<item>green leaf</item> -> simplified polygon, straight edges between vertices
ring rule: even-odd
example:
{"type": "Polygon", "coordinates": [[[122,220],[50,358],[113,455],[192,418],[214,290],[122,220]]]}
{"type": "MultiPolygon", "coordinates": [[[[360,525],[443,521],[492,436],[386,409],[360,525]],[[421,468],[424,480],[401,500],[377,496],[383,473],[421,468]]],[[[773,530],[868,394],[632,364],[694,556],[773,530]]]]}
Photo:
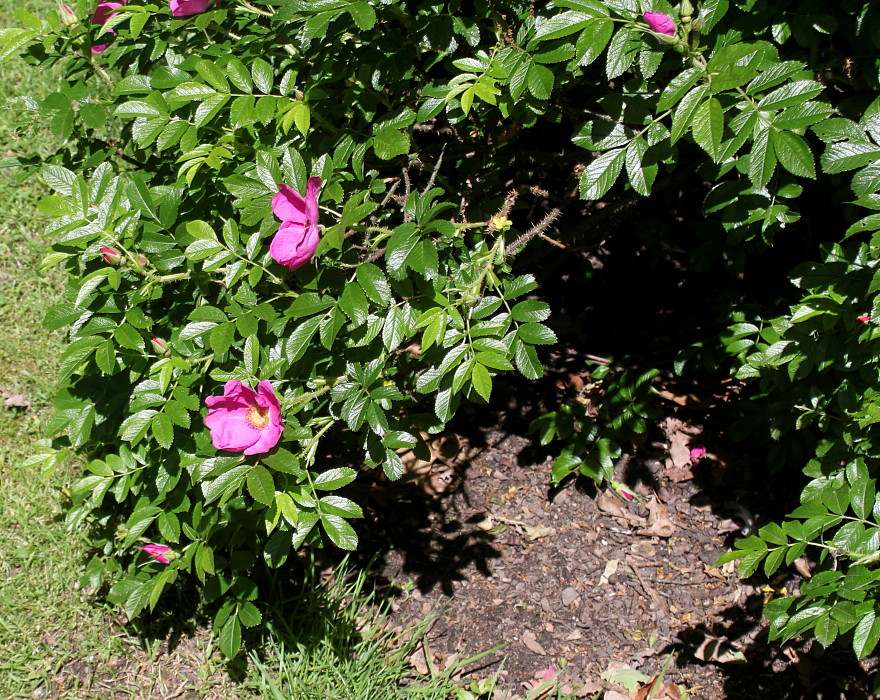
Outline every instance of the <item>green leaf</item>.
{"type": "Polygon", "coordinates": [[[702,31],[704,35],[708,34],[711,30],[727,12],[729,5],[729,0],[707,0],[701,5],[699,15],[702,20],[702,31]]]}
{"type": "Polygon", "coordinates": [[[601,198],[614,184],[624,165],[625,159],[625,149],[616,149],[602,154],[591,162],[581,175],[579,185],[581,199],[594,200],[601,198]]]}
{"type": "Polygon", "coordinates": [[[362,263],[356,269],[356,277],[358,282],[370,300],[377,304],[387,306],[392,301],[391,289],[385,276],[379,267],[371,263],[362,263]]]}
{"type": "Polygon", "coordinates": [[[696,84],[703,74],[701,70],[697,68],[690,68],[676,75],[667,85],[661,94],[656,107],[658,112],[665,111],[673,106],[696,84]]]}
{"type": "Polygon", "coordinates": [[[273,477],[269,471],[261,465],[257,465],[248,473],[246,484],[249,493],[254,500],[266,506],[271,506],[275,501],[275,489],[273,477]]]}
{"type": "Polygon", "coordinates": [[[410,148],[410,138],[408,134],[391,127],[386,127],[379,130],[373,137],[373,148],[377,156],[383,160],[389,160],[395,157],[408,153],[410,148]]]}
{"type": "Polygon", "coordinates": [[[473,366],[471,377],[471,381],[475,389],[480,396],[487,401],[489,400],[492,388],[492,379],[487,369],[484,365],[478,363],[473,366]]]}
{"type": "Polygon", "coordinates": [[[533,63],[528,70],[526,81],[529,90],[535,98],[543,100],[549,99],[554,85],[554,75],[552,71],[544,66],[533,63]]]}
{"type": "Polygon", "coordinates": [[[557,342],[556,334],[548,328],[538,323],[528,323],[520,326],[517,330],[517,336],[526,343],[533,344],[553,344],[557,342]]]}
{"type": "Polygon", "coordinates": [[[819,94],[825,87],[813,80],[802,80],[786,84],[772,91],[759,101],[758,109],[762,111],[774,110],[805,102],[819,94]]]}
{"type": "Polygon", "coordinates": [[[114,112],[114,116],[121,117],[130,117],[159,116],[162,114],[158,108],[144,101],[135,100],[123,103],[116,108],[114,112]]]}
{"type": "Polygon", "coordinates": [[[690,129],[694,113],[708,93],[708,87],[704,85],[699,85],[690,90],[681,101],[673,114],[670,135],[671,142],[674,143],[690,129]]]}
{"type": "Polygon", "coordinates": [[[517,340],[514,346],[514,360],[517,368],[523,376],[529,379],[537,379],[541,377],[543,373],[543,368],[537,356],[537,352],[533,346],[517,340]]]}
{"type": "Polygon", "coordinates": [[[793,175],[815,179],[816,175],[814,159],[812,152],[804,139],[791,131],[772,131],[771,135],[773,152],[781,165],[793,175]]]}
{"type": "Polygon", "coordinates": [[[120,436],[122,440],[135,444],[143,438],[154,415],[158,412],[153,409],[146,409],[130,416],[124,420],[120,427],[120,436]]]}
{"type": "Polygon", "coordinates": [[[231,57],[226,62],[223,68],[232,83],[239,89],[247,93],[251,93],[253,89],[253,84],[250,76],[244,64],[237,57],[231,57]]]}
{"type": "Polygon", "coordinates": [[[377,17],[374,8],[367,2],[354,2],[345,8],[351,16],[358,28],[365,31],[373,29],[377,21],[377,17]]]}
{"type": "Polygon", "coordinates": [[[624,26],[615,34],[610,43],[606,61],[606,74],[609,80],[613,80],[627,71],[631,65],[642,45],[641,38],[641,33],[628,26],[624,26]]]}
{"type": "Polygon", "coordinates": [[[877,618],[874,610],[870,610],[862,619],[856,627],[854,631],[853,642],[853,648],[856,654],[857,658],[861,659],[872,652],[880,639],[880,619],[877,618]]]}
{"type": "Polygon", "coordinates": [[[313,484],[316,489],[329,491],[338,489],[348,484],[356,478],[356,473],[353,469],[346,467],[341,467],[328,470],[314,477],[313,484]]]}
{"type": "Polygon", "coordinates": [[[152,432],[157,441],[163,448],[168,449],[173,442],[174,432],[174,427],[171,418],[165,412],[158,413],[152,418],[151,425],[152,432]]]}
{"type": "Polygon", "coordinates": [[[340,516],[327,514],[322,513],[320,517],[321,523],[325,531],[336,546],[345,550],[352,551],[357,548],[358,539],[356,534],[350,524],[340,516]]]}
{"type": "Polygon", "coordinates": [[[826,173],[833,174],[863,167],[880,160],[880,147],[865,141],[846,141],[832,144],[828,147],[821,157],[822,170],[826,173]]]}
{"type": "Polygon", "coordinates": [[[272,66],[262,59],[256,57],[251,64],[251,73],[254,85],[265,94],[271,94],[274,80],[274,72],[272,66]]]}
{"type": "Polygon", "coordinates": [[[219,644],[221,652],[229,659],[234,658],[239,652],[241,641],[241,624],[237,616],[230,616],[219,632],[219,644]]]}
{"type": "Polygon", "coordinates": [[[410,222],[402,224],[395,228],[387,244],[385,254],[389,272],[394,276],[402,277],[405,270],[404,266],[406,259],[418,243],[420,239],[416,225],[410,222]]]}
{"type": "Polygon", "coordinates": [[[614,31],[614,22],[609,18],[598,18],[592,24],[589,31],[583,31],[576,42],[576,61],[579,66],[586,66],[595,61],[609,43],[614,31]]]}
{"type": "Polygon", "coordinates": [[[245,627],[253,627],[259,625],[262,620],[262,616],[259,610],[252,602],[247,601],[239,605],[237,616],[240,623],[245,627]]]}
{"type": "Polygon", "coordinates": [[[710,98],[701,104],[695,111],[693,115],[692,135],[697,144],[704,150],[716,161],[718,160],[719,148],[724,127],[724,112],[718,100],[714,98],[710,98]]]}
{"type": "Polygon", "coordinates": [[[348,282],[345,286],[339,300],[340,307],[356,326],[362,325],[367,319],[369,311],[369,303],[363,290],[356,282],[348,282]]]}
{"type": "Polygon", "coordinates": [[[218,355],[225,354],[229,349],[235,337],[235,324],[231,322],[227,322],[218,325],[212,329],[209,338],[210,345],[213,352],[218,355]]]}
{"type": "Polygon", "coordinates": [[[285,350],[288,361],[292,364],[298,360],[304,355],[315,332],[323,320],[321,316],[314,316],[307,319],[298,325],[291,334],[285,343],[285,350]]]}
{"type": "Polygon", "coordinates": [[[567,11],[550,18],[539,26],[534,36],[535,40],[544,41],[564,37],[579,31],[587,27],[590,23],[594,21],[594,17],[585,13],[573,11],[567,11]]]}
{"type": "Polygon", "coordinates": [[[749,161],[749,177],[753,185],[758,188],[762,188],[766,186],[773,174],[777,162],[770,139],[770,128],[762,128],[755,137],[749,161]]]}

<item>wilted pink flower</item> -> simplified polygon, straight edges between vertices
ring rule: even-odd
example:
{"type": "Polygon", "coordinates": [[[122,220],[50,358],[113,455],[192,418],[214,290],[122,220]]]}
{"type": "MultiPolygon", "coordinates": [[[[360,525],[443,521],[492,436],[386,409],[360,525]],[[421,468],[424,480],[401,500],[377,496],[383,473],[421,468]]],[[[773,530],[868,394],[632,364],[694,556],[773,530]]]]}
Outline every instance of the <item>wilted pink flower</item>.
{"type": "Polygon", "coordinates": [[[545,682],[553,678],[556,673],[556,670],[552,664],[549,664],[542,678],[542,682],[545,682]]]}
{"type": "Polygon", "coordinates": [[[308,179],[306,195],[304,199],[297,191],[282,183],[278,183],[279,191],[273,198],[272,203],[273,212],[282,222],[270,245],[270,252],[274,260],[294,270],[308,262],[314,254],[319,242],[317,195],[322,182],[320,177],[313,177],[308,179]]]}
{"type": "Polygon", "coordinates": [[[106,247],[100,248],[100,252],[105,261],[111,264],[117,265],[121,264],[122,260],[121,256],[118,251],[112,248],[106,247]]]}
{"type": "Polygon", "coordinates": [[[177,17],[184,17],[199,14],[207,10],[214,2],[214,0],[170,0],[170,8],[172,16],[177,17]]]}
{"type": "Polygon", "coordinates": [[[209,410],[204,422],[210,430],[213,445],[218,449],[234,452],[242,452],[246,455],[266,453],[277,444],[283,430],[280,412],[280,404],[269,381],[261,381],[255,391],[238,380],[230,380],[224,385],[224,396],[210,396],[205,400],[209,410]]]}
{"type": "Polygon", "coordinates": [[[857,316],[856,320],[861,323],[865,323],[869,321],[871,316],[867,315],[863,315],[858,317],[857,316]]]}
{"type": "Polygon", "coordinates": [[[674,36],[676,32],[676,27],[674,22],[671,17],[663,13],[645,12],[643,16],[651,30],[656,33],[670,36],[674,36]]]}
{"type": "Polygon", "coordinates": [[[690,449],[690,458],[691,462],[695,463],[699,461],[706,453],[706,449],[703,445],[698,445],[690,449]]]}
{"type": "Polygon", "coordinates": [[[163,555],[170,551],[170,547],[151,543],[150,544],[138,547],[160,563],[167,564],[171,561],[163,555]]]}
{"type": "MultiPolygon", "coordinates": [[[[125,6],[126,1],[108,0],[101,0],[98,4],[91,18],[92,25],[104,25],[109,19],[117,14],[113,11],[125,6]]],[[[106,44],[92,46],[91,51],[96,54],[100,54],[108,47],[110,42],[106,44]]],[[[117,33],[115,30],[111,29],[107,31],[116,37],[117,33]]]]}

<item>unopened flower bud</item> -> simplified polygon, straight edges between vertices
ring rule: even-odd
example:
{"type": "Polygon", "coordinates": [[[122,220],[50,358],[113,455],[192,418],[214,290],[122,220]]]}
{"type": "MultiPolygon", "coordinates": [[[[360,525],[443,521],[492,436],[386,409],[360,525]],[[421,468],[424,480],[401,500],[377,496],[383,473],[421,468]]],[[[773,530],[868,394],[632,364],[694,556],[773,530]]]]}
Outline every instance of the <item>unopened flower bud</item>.
{"type": "Polygon", "coordinates": [[[865,323],[869,321],[871,316],[867,315],[864,315],[856,317],[856,321],[860,323],[865,323]]]}
{"type": "Polygon", "coordinates": [[[142,254],[138,254],[137,259],[138,263],[142,266],[146,266],[148,264],[148,260],[147,257],[142,254]]]}
{"type": "Polygon", "coordinates": [[[671,17],[663,13],[645,12],[643,16],[650,30],[658,35],[674,36],[676,32],[675,24],[671,17]]]}
{"type": "Polygon", "coordinates": [[[152,347],[156,354],[161,355],[166,357],[171,355],[171,351],[166,340],[158,337],[153,337],[150,342],[152,347]]]}
{"type": "Polygon", "coordinates": [[[502,232],[506,231],[511,228],[512,222],[505,216],[493,216],[491,219],[491,223],[494,229],[502,232]]]}
{"type": "Polygon", "coordinates": [[[122,257],[119,252],[112,248],[104,247],[99,250],[101,254],[105,261],[114,265],[122,265],[122,257]]]}
{"type": "Polygon", "coordinates": [[[71,28],[75,27],[78,23],[77,17],[71,9],[71,8],[64,4],[59,3],[58,10],[57,10],[61,24],[66,27],[71,28]]]}
{"type": "Polygon", "coordinates": [[[690,0],[682,0],[682,1],[679,7],[679,13],[682,21],[685,21],[685,18],[690,18],[694,12],[694,8],[690,0]]]}

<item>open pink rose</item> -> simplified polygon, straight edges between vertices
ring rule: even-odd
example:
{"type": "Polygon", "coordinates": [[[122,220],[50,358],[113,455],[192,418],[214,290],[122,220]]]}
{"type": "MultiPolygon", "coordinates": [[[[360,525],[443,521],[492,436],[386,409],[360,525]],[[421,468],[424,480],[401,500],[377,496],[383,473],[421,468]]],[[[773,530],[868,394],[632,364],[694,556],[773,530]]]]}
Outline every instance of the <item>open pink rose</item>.
{"type": "Polygon", "coordinates": [[[139,548],[161,563],[166,564],[170,563],[170,560],[163,555],[171,550],[168,546],[150,543],[139,548]]]}
{"type": "MultiPolygon", "coordinates": [[[[125,6],[126,1],[106,0],[101,0],[97,5],[95,10],[91,18],[92,25],[104,25],[109,19],[117,14],[113,11],[125,6]]],[[[91,49],[92,53],[100,54],[108,47],[110,42],[106,44],[94,45],[91,49]]],[[[107,31],[114,36],[118,35],[115,30],[111,29],[107,31]]]]}
{"type": "Polygon", "coordinates": [[[214,0],[170,0],[170,8],[172,16],[177,17],[184,17],[199,14],[207,10],[214,2],[214,0]]]}
{"type": "Polygon", "coordinates": [[[242,452],[246,455],[259,454],[269,451],[277,444],[283,430],[280,412],[280,404],[269,381],[261,381],[255,391],[238,380],[230,380],[224,385],[224,396],[211,396],[205,399],[209,410],[204,422],[210,430],[213,445],[218,449],[233,452],[242,452]]]}
{"type": "Polygon", "coordinates": [[[275,261],[294,270],[308,262],[316,251],[319,241],[317,196],[322,182],[320,177],[313,177],[308,180],[305,198],[292,188],[282,183],[278,183],[279,191],[273,198],[272,203],[273,212],[282,222],[270,245],[270,253],[275,261]]]}
{"type": "Polygon", "coordinates": [[[643,16],[651,30],[656,33],[670,36],[674,36],[676,32],[676,27],[674,21],[667,15],[662,13],[644,12],[643,16]]]}

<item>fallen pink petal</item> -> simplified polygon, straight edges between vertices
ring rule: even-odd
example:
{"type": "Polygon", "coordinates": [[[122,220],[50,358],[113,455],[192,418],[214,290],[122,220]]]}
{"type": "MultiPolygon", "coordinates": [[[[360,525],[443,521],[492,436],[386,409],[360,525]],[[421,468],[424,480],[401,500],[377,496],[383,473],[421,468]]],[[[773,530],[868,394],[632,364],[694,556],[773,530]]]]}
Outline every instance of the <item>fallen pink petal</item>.
{"type": "Polygon", "coordinates": [[[166,564],[170,563],[170,559],[169,559],[163,555],[172,549],[168,546],[151,543],[140,547],[140,549],[161,563],[166,564]]]}
{"type": "Polygon", "coordinates": [[[282,222],[270,245],[270,254],[275,261],[294,270],[309,262],[316,251],[320,238],[318,223],[318,208],[317,199],[322,180],[318,177],[313,177],[308,180],[305,197],[286,184],[278,183],[279,189],[272,201],[273,212],[282,222]]]}
{"type": "Polygon", "coordinates": [[[701,445],[699,445],[690,449],[690,458],[691,462],[696,463],[705,455],[707,451],[705,447],[701,445]]]}
{"type": "Polygon", "coordinates": [[[556,673],[554,666],[551,663],[546,670],[542,678],[542,682],[546,682],[554,677],[556,673]]]}
{"type": "Polygon", "coordinates": [[[651,30],[656,33],[670,36],[674,36],[676,32],[676,26],[672,18],[665,14],[661,13],[645,12],[643,16],[651,30]]]}
{"type": "Polygon", "coordinates": [[[277,444],[283,431],[279,402],[270,382],[264,380],[259,383],[256,391],[237,380],[230,380],[225,384],[223,396],[211,396],[205,399],[209,409],[205,422],[210,431],[212,443],[217,449],[233,452],[240,452],[246,455],[261,454],[269,451],[277,444]]]}
{"type": "Polygon", "coordinates": [[[185,17],[199,14],[207,10],[214,2],[214,0],[170,0],[169,4],[172,16],[177,17],[185,17]]]}
{"type": "MultiPolygon", "coordinates": [[[[94,25],[104,25],[109,19],[119,13],[113,11],[125,6],[126,2],[114,0],[101,0],[96,7],[94,12],[91,17],[91,23],[94,25]]],[[[110,42],[99,45],[95,45],[91,47],[91,53],[100,54],[108,47],[110,42]]],[[[117,32],[109,28],[108,32],[116,37],[117,32]]]]}

